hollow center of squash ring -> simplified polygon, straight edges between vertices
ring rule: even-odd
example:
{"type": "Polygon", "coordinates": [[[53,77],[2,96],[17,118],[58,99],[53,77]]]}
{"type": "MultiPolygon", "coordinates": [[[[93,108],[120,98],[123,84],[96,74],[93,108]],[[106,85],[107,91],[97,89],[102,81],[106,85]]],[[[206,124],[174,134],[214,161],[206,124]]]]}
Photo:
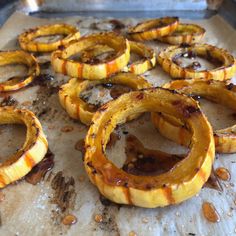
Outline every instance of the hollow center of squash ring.
{"type": "Polygon", "coordinates": [[[19,82],[22,80],[27,76],[28,72],[28,67],[22,64],[14,64],[16,63],[12,64],[0,66],[0,83],[7,82],[5,83],[12,84],[10,83],[16,84],[14,83],[19,82]]]}
{"type": "Polygon", "coordinates": [[[188,150],[188,149],[172,142],[160,135],[151,122],[149,113],[145,113],[140,117],[127,123],[117,127],[110,137],[106,150],[107,158],[111,160],[117,166],[122,169],[129,174],[145,176],[155,176],[163,173],[168,171],[181,160],[184,158],[188,150]]]}
{"type": "Polygon", "coordinates": [[[56,34],[54,35],[49,35],[39,36],[35,38],[34,39],[33,41],[40,43],[50,43],[55,42],[61,40],[67,36],[68,35],[60,34],[56,34]]]}
{"type": "Polygon", "coordinates": [[[8,159],[12,154],[16,153],[18,149],[20,149],[23,145],[25,140],[26,134],[26,127],[25,125],[15,124],[3,124],[5,125],[0,125],[0,130],[1,148],[0,159],[0,163],[2,163],[8,159]]]}
{"type": "Polygon", "coordinates": [[[223,62],[216,58],[213,58],[210,54],[204,55],[200,55],[198,54],[194,51],[185,51],[187,52],[180,53],[174,56],[172,59],[174,63],[182,67],[182,68],[186,68],[191,69],[195,71],[199,71],[210,70],[217,68],[223,65],[223,62]]]}
{"type": "Polygon", "coordinates": [[[96,111],[100,106],[109,101],[117,98],[121,95],[125,93],[130,92],[132,89],[129,87],[124,85],[108,83],[106,84],[99,84],[92,86],[89,87],[83,91],[80,95],[80,97],[83,101],[87,103],[91,111],[96,111]]]}

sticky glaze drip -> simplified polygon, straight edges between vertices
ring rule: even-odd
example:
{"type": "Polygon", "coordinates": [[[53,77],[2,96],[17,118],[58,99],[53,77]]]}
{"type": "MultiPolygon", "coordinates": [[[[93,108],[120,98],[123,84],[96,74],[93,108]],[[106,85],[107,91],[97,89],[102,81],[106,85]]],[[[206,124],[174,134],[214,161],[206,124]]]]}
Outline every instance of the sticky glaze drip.
{"type": "Polygon", "coordinates": [[[29,183],[35,185],[38,183],[42,180],[43,180],[47,172],[51,170],[53,168],[54,164],[54,155],[49,149],[43,160],[36,165],[30,172],[30,173],[26,175],[25,180],[29,183]]]}
{"type": "Polygon", "coordinates": [[[210,222],[215,223],[220,221],[220,217],[217,211],[212,203],[208,202],[204,202],[202,205],[202,211],[205,218],[210,222]]]}

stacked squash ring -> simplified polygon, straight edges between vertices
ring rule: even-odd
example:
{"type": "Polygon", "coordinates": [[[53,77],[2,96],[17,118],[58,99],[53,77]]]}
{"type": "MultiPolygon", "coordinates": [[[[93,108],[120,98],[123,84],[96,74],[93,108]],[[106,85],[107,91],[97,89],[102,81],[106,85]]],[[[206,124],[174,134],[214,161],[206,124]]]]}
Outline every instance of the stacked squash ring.
{"type": "MultiPolygon", "coordinates": [[[[131,72],[137,75],[138,75],[142,74],[151,69],[155,67],[156,63],[156,55],[153,49],[152,49],[141,43],[140,43],[133,41],[129,41],[130,49],[130,53],[133,53],[138,55],[142,57],[142,59],[134,62],[128,65],[122,69],[122,71],[129,72],[131,72]]],[[[83,51],[81,59],[87,61],[91,61],[95,59],[99,56],[105,53],[112,53],[115,51],[112,49],[104,45],[96,45],[83,51]]]]}
{"type": "MultiPolygon", "coordinates": [[[[204,81],[199,79],[197,80],[177,80],[163,86],[165,88],[181,92],[182,93],[190,95],[196,95],[207,99],[211,101],[219,103],[232,109],[236,111],[236,86],[232,84],[228,84],[224,82],[211,80],[212,81],[204,81]]],[[[162,135],[182,145],[189,146],[191,138],[191,131],[186,127],[184,123],[174,117],[163,114],[158,114],[152,113],[152,120],[154,124],[162,135]]],[[[234,126],[219,130],[214,131],[215,146],[218,153],[232,153],[236,152],[236,124],[234,126]]]]}
{"type": "Polygon", "coordinates": [[[13,107],[0,107],[0,124],[23,124],[27,127],[27,131],[26,140],[22,148],[5,161],[0,164],[0,189],[7,185],[23,177],[38,163],[42,160],[46,153],[48,148],[48,144],[40,123],[33,113],[27,110],[23,109],[17,109],[13,107]]]}
{"type": "Polygon", "coordinates": [[[128,40],[121,36],[112,32],[106,33],[95,34],[87,36],[80,38],[80,40],[72,42],[63,48],[52,53],[51,60],[52,65],[55,71],[60,73],[81,79],[97,80],[107,78],[116,73],[120,71],[128,64],[130,57],[130,48],[128,40]],[[115,50],[116,54],[114,57],[105,62],[92,64],[76,61],[69,59],[69,58],[77,53],[81,52],[85,49],[92,46],[96,45],[99,44],[104,44],[115,50]]]}

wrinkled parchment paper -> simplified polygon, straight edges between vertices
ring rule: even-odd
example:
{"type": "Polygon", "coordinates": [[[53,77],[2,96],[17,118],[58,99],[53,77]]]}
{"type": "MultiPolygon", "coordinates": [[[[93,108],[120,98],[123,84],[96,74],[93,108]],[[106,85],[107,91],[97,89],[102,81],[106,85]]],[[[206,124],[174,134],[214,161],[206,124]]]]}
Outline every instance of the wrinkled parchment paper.
{"type": "MultiPolygon", "coordinates": [[[[75,144],[86,135],[87,128],[80,123],[70,119],[59,103],[57,94],[40,91],[40,86],[31,86],[10,95],[19,101],[18,107],[24,107],[33,111],[38,115],[49,142],[49,146],[55,157],[55,165],[52,171],[52,177],[61,170],[65,178],[73,177],[75,181],[73,188],[76,194],[75,198],[67,212],[77,217],[77,223],[69,227],[60,223],[62,214],[57,204],[53,200],[55,192],[51,186],[51,181],[47,178],[35,186],[28,183],[24,180],[20,181],[1,190],[5,198],[0,204],[0,214],[1,220],[0,235],[110,235],[128,235],[132,231],[139,235],[230,235],[236,233],[236,188],[234,184],[236,180],[236,154],[230,155],[217,155],[214,167],[222,166],[228,168],[231,174],[231,180],[227,182],[222,182],[223,192],[207,188],[203,188],[199,194],[191,199],[180,204],[163,208],[145,209],[136,207],[111,205],[105,206],[101,203],[97,189],[89,181],[84,170],[80,152],[74,148],[75,144]],[[219,223],[209,223],[203,216],[201,208],[203,201],[208,201],[214,204],[221,218],[219,223]],[[103,222],[99,223],[95,222],[94,218],[96,214],[102,214],[103,222]],[[74,127],[71,132],[62,132],[62,128],[66,126],[74,127]],[[41,114],[46,107],[46,114],[41,114]]],[[[80,30],[82,35],[98,31],[89,28],[92,23],[101,21],[101,25],[106,28],[105,19],[84,18],[79,16],[61,19],[38,19],[16,12],[7,21],[0,31],[0,46],[1,50],[18,48],[16,37],[20,33],[29,28],[53,22],[65,22],[77,26],[80,30]]],[[[160,136],[151,124],[147,114],[135,121],[124,125],[122,129],[136,135],[147,148],[159,149],[173,153],[182,153],[186,150],[160,136]]],[[[236,57],[236,32],[220,16],[215,16],[208,20],[194,21],[204,27],[207,32],[203,41],[227,49],[236,57]]],[[[232,115],[233,111],[216,104],[204,101],[201,106],[215,128],[221,128],[233,124],[235,120],[232,115]]],[[[22,127],[9,126],[2,128],[0,135],[1,139],[1,156],[8,155],[23,143],[25,131],[22,127]]],[[[125,160],[124,147],[125,136],[121,131],[121,139],[109,153],[109,157],[120,167],[125,160]]],[[[161,85],[171,79],[158,65],[154,70],[146,73],[145,76],[154,86],[161,85]]],[[[67,81],[68,77],[56,74],[49,68],[41,71],[54,76],[53,85],[57,86],[67,81]]],[[[158,51],[166,45],[155,42],[147,43],[158,51]]],[[[126,19],[122,21],[127,25],[133,25],[142,19],[126,19]]],[[[183,19],[182,22],[194,22],[191,20],[183,19]]]]}

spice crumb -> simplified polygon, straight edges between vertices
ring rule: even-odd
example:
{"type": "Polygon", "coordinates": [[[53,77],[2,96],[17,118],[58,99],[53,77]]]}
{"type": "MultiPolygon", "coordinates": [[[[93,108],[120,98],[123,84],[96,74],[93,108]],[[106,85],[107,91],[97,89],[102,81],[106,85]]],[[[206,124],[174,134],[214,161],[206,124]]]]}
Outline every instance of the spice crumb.
{"type": "Polygon", "coordinates": [[[74,130],[75,129],[71,126],[67,126],[69,125],[65,126],[61,128],[61,132],[70,132],[74,130]]]}

